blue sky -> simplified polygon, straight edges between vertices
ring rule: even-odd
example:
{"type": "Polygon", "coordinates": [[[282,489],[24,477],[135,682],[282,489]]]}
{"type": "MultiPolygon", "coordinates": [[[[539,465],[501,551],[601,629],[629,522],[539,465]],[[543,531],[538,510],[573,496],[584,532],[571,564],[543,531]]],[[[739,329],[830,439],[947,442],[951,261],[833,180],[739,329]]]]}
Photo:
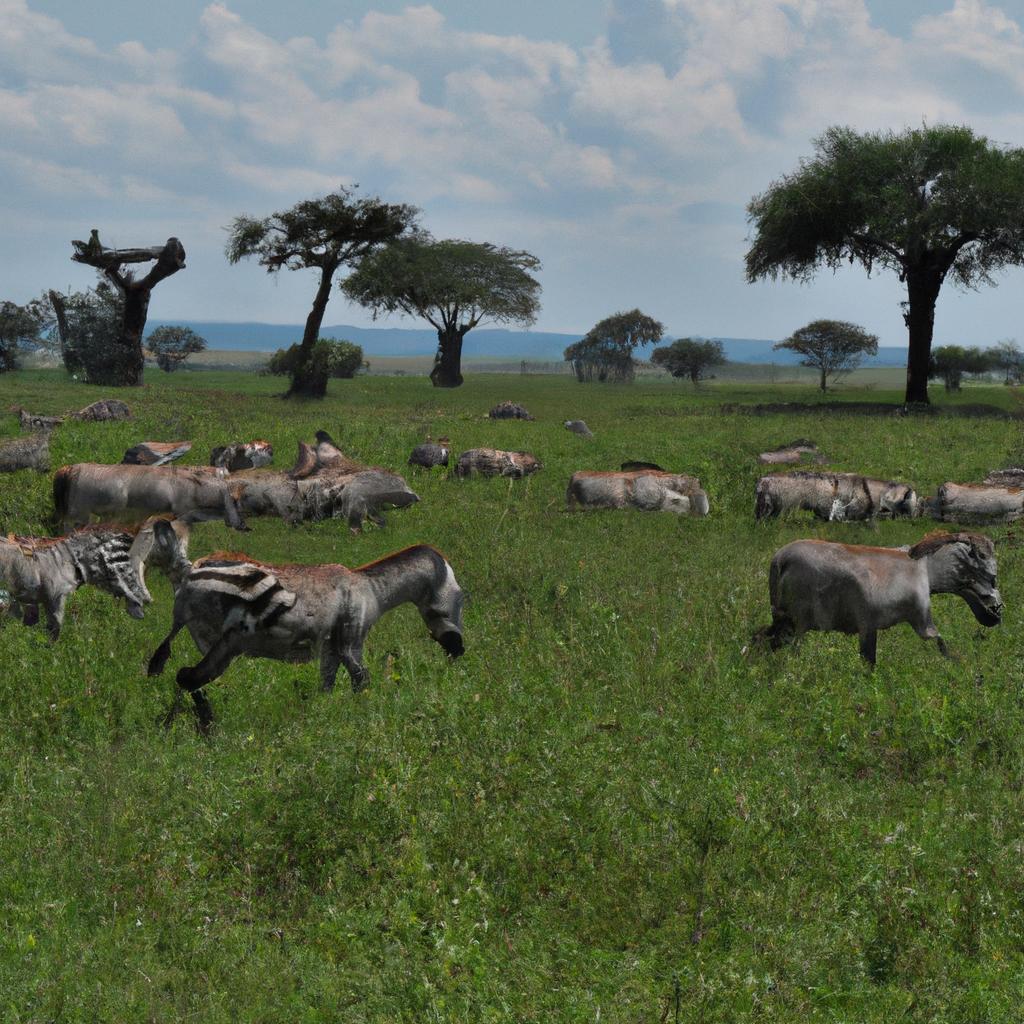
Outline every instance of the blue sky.
{"type": "MultiPolygon", "coordinates": [[[[0,250],[4,253],[1,297],[23,301],[47,288],[91,285],[91,272],[70,262],[70,242],[97,226],[106,245],[151,245],[177,234],[188,251],[188,267],[155,291],[151,314],[162,319],[303,321],[316,283],[311,271],[268,276],[254,265],[229,266],[223,256],[226,226],[237,213],[263,215],[344,183],[422,208],[422,223],[438,236],[486,240],[530,250],[543,260],[541,329],[579,333],[615,310],[637,306],[666,323],[669,333],[780,338],[819,316],[855,320],[893,346],[904,342],[898,281],[854,268],[821,273],[811,285],[744,283],[745,203],[812,152],[811,140],[830,124],[894,130],[926,121],[966,123],[998,142],[1024,147],[1024,0],[576,0],[570,5],[541,0],[463,0],[412,5],[392,0],[270,3],[181,0],[160,6],[115,0],[0,0],[0,250]]],[[[937,341],[985,344],[1024,335],[1021,319],[1024,272],[1000,274],[998,287],[963,294],[948,285],[939,301],[937,341]]],[[[326,321],[368,324],[367,316],[335,294],[326,321]]]]}

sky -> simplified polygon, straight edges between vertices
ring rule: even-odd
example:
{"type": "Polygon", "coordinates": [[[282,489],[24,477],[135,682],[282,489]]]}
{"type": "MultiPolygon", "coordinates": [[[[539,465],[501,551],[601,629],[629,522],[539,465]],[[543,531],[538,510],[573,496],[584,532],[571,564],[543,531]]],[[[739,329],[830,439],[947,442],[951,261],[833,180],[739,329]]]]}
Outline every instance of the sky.
{"type": "MultiPolygon", "coordinates": [[[[230,266],[223,253],[229,224],[239,214],[264,216],[345,184],[392,202],[413,203],[432,234],[522,248],[541,258],[543,295],[536,329],[580,333],[615,311],[637,307],[665,323],[668,335],[780,338],[819,317],[854,320],[889,345],[905,344],[900,284],[892,274],[821,270],[811,284],[745,282],[748,201],[813,153],[813,140],[831,125],[897,131],[926,122],[966,124],[1000,145],[1024,146],[1024,0],[529,0],[437,0],[431,5],[378,0],[182,1],[159,5],[123,0],[0,0],[0,298],[23,302],[50,287],[84,289],[95,282],[92,271],[70,261],[71,241],[98,227],[103,244],[120,247],[160,245],[172,234],[184,242],[188,267],[155,289],[149,315],[162,319],[302,323],[317,284],[313,270],[268,275],[253,262],[230,266]]],[[[936,343],[988,344],[1023,336],[1024,271],[1009,270],[975,293],[945,285],[936,313],[936,343]]],[[[324,322],[371,326],[370,316],[335,292],[324,322]]],[[[425,326],[394,317],[387,326],[425,326]]]]}

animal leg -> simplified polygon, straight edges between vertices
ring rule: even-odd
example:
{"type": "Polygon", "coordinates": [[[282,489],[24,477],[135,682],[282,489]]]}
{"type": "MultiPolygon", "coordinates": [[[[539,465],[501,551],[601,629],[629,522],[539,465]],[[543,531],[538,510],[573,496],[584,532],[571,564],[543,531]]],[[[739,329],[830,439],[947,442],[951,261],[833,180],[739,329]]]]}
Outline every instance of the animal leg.
{"type": "Polygon", "coordinates": [[[350,677],[353,692],[358,693],[365,689],[369,682],[370,677],[369,672],[362,660],[362,641],[345,644],[338,648],[338,657],[346,669],[350,677]]]}
{"type": "Polygon", "coordinates": [[[171,647],[174,639],[183,626],[183,622],[175,621],[171,630],[151,657],[147,667],[147,675],[151,677],[161,675],[171,654],[171,647]]]}
{"type": "Polygon", "coordinates": [[[929,611],[923,621],[919,623],[912,624],[918,636],[925,640],[935,640],[941,654],[948,659],[953,660],[958,660],[956,655],[952,653],[936,628],[932,619],[929,611]]]}
{"type": "Polygon", "coordinates": [[[860,654],[873,668],[876,663],[877,630],[868,630],[860,634],[860,654]]]}
{"type": "Polygon", "coordinates": [[[337,645],[331,641],[324,645],[320,659],[320,666],[321,684],[323,692],[331,692],[334,688],[337,672],[341,663],[341,652],[337,645]]]}
{"type": "Polygon", "coordinates": [[[184,689],[193,692],[210,682],[220,677],[227,669],[232,661],[241,651],[235,633],[228,633],[212,645],[198,664],[192,667],[183,667],[177,674],[177,683],[184,689]]]}
{"type": "Polygon", "coordinates": [[[65,597],[45,598],[44,603],[47,620],[47,630],[51,641],[55,642],[59,637],[64,617],[65,597]]]}

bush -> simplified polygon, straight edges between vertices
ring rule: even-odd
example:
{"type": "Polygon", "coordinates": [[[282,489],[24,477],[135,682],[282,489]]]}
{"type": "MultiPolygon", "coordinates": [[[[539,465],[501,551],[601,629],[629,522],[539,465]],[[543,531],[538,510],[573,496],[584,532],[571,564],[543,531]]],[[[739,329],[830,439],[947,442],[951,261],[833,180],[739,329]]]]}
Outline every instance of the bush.
{"type": "Polygon", "coordinates": [[[293,389],[305,393],[325,393],[328,378],[352,378],[361,369],[369,366],[364,360],[362,346],[343,340],[320,338],[312,348],[308,360],[304,360],[301,345],[295,344],[286,349],[279,349],[270,359],[265,371],[270,374],[290,377],[293,389]],[[300,381],[304,386],[295,388],[300,381]]]}
{"type": "Polygon", "coordinates": [[[174,372],[192,354],[203,351],[207,348],[207,341],[190,328],[182,326],[166,325],[156,329],[148,336],[146,348],[155,357],[158,367],[166,372],[174,372]]]}
{"type": "Polygon", "coordinates": [[[83,378],[88,382],[104,382],[117,379],[122,375],[125,350],[119,343],[123,327],[124,305],[122,296],[109,284],[101,282],[92,290],[64,295],[50,291],[49,297],[54,313],[63,361],[68,372],[83,378]]]}

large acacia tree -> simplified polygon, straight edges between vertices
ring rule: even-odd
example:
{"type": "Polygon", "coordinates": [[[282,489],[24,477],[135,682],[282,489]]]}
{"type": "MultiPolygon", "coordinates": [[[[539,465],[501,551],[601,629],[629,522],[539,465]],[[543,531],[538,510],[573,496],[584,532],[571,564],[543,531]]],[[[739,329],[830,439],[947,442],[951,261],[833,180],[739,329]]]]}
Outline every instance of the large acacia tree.
{"type": "Polygon", "coordinates": [[[377,197],[355,197],[354,189],[343,186],[324,197],[302,201],[291,208],[260,219],[242,215],[232,222],[226,253],[231,264],[252,256],[271,274],[286,269],[313,269],[318,271],[319,281],[294,364],[290,393],[320,398],[325,394],[328,375],[319,371],[319,362],[312,358],[330,295],[335,274],[344,266],[353,266],[377,248],[395,240],[414,227],[419,210],[411,205],[385,203],[377,197]]]}
{"type": "Polygon", "coordinates": [[[748,215],[753,227],[753,242],[746,256],[747,280],[784,277],[806,282],[821,265],[836,269],[845,261],[860,263],[869,273],[877,266],[896,272],[907,288],[904,317],[909,335],[906,402],[928,402],[927,386],[936,300],[947,276],[965,288],[993,282],[993,273],[1004,266],[1024,264],[1024,150],[998,146],[964,126],[936,125],[903,131],[859,134],[847,127],[831,127],[815,143],[816,155],[749,202],[748,215]]]}
{"type": "Polygon", "coordinates": [[[341,286],[348,298],[370,309],[374,316],[397,312],[426,319],[437,332],[438,349],[430,376],[435,387],[456,387],[462,385],[461,356],[465,334],[483,322],[528,326],[535,320],[539,307],[540,284],[531,274],[540,268],[540,261],[528,252],[461,240],[436,240],[424,232],[394,242],[367,256],[341,286]]]}

